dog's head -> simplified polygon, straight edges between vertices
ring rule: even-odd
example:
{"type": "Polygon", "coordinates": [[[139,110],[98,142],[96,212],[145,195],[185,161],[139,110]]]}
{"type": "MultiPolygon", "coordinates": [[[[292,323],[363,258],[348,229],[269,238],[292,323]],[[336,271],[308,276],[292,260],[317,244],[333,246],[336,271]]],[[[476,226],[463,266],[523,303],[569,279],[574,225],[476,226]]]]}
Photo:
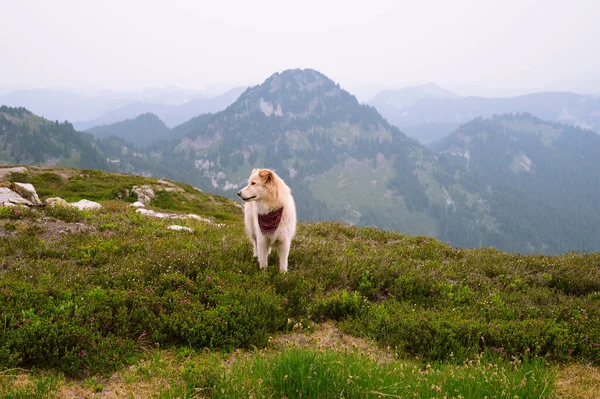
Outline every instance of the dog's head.
{"type": "Polygon", "coordinates": [[[276,189],[276,181],[275,183],[276,176],[274,172],[268,169],[254,169],[251,174],[246,187],[237,192],[237,195],[246,202],[264,200],[268,200],[273,197],[273,194],[276,189]]]}

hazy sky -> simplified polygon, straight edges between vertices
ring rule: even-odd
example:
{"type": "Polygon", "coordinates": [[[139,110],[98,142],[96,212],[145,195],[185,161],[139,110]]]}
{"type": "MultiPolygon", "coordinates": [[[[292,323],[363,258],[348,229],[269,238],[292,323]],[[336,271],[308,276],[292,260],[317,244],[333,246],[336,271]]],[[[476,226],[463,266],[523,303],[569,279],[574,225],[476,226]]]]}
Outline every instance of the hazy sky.
{"type": "Polygon", "coordinates": [[[37,87],[134,89],[170,85],[199,89],[214,83],[258,84],[274,72],[290,68],[314,68],[324,73],[351,91],[366,93],[382,86],[395,87],[432,82],[465,94],[507,94],[535,90],[565,90],[600,93],[600,1],[469,0],[413,1],[242,0],[238,1],[56,0],[49,1],[0,0],[0,88],[37,87]]]}

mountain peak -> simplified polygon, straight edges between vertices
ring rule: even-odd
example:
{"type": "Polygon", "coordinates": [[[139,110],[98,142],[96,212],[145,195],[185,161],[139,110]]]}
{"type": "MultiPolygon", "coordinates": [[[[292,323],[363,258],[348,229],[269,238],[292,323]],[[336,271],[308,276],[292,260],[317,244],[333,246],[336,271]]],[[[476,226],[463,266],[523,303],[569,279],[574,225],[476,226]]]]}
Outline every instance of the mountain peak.
{"type": "Polygon", "coordinates": [[[311,91],[324,86],[337,86],[333,81],[323,74],[313,69],[291,69],[271,75],[264,83],[264,84],[269,86],[271,90],[291,89],[295,89],[303,91],[311,91]]]}
{"type": "Polygon", "coordinates": [[[272,97],[277,96],[283,93],[311,93],[314,95],[320,95],[328,92],[332,95],[341,90],[338,84],[323,74],[313,69],[290,69],[282,72],[278,72],[272,75],[268,78],[260,85],[251,88],[251,91],[256,92],[262,96],[272,97]]]}
{"type": "Polygon", "coordinates": [[[155,114],[150,112],[146,112],[137,116],[134,120],[151,122],[155,122],[160,124],[164,124],[164,122],[155,114]]]}
{"type": "MultiPolygon", "coordinates": [[[[258,111],[269,117],[278,117],[288,120],[299,120],[309,118],[313,120],[326,120],[330,122],[364,119],[365,114],[370,114],[369,119],[374,119],[375,110],[360,104],[356,98],[345,90],[341,89],[339,85],[323,74],[313,69],[291,69],[273,74],[261,84],[250,88],[240,96],[237,102],[232,105],[232,112],[248,115],[258,111]]],[[[378,114],[378,119],[383,120],[378,114]]]]}

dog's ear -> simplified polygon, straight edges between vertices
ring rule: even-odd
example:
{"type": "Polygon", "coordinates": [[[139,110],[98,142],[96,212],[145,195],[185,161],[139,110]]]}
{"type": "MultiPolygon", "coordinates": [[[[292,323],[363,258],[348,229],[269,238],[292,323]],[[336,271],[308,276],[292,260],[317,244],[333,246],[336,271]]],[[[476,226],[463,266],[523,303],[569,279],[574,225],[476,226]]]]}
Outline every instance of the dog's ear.
{"type": "Polygon", "coordinates": [[[267,169],[264,169],[259,171],[259,177],[264,180],[265,183],[270,183],[273,179],[273,172],[267,169]]]}

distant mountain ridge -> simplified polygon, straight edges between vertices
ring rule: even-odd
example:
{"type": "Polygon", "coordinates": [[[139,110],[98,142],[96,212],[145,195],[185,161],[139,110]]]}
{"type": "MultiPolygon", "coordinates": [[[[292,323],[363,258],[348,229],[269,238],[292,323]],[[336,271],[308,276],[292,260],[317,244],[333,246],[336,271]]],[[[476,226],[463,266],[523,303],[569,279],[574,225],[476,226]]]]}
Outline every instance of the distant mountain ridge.
{"type": "Polygon", "coordinates": [[[400,110],[408,107],[423,99],[432,98],[460,98],[460,95],[430,82],[422,85],[410,86],[398,90],[386,89],[376,94],[369,102],[369,104],[378,108],[378,106],[385,106],[400,110]]]}
{"type": "Polygon", "coordinates": [[[79,130],[86,130],[92,127],[114,123],[133,118],[145,113],[153,113],[158,116],[170,127],[180,124],[198,115],[203,113],[220,111],[233,103],[245,88],[233,88],[221,94],[216,95],[172,86],[161,88],[150,88],[139,91],[115,91],[105,90],[88,94],[75,93],[67,90],[49,89],[14,90],[0,95],[0,105],[12,107],[23,107],[38,115],[50,120],[69,121],[79,130]]]}
{"type": "Polygon", "coordinates": [[[318,71],[296,69],[273,74],[260,85],[249,88],[232,104],[223,111],[198,116],[170,130],[170,140],[154,144],[145,150],[133,148],[124,139],[111,136],[93,142],[96,149],[110,162],[108,167],[131,173],[164,177],[188,183],[205,190],[233,198],[254,167],[274,168],[292,188],[301,220],[333,220],[397,230],[414,235],[429,235],[459,246],[494,246],[511,251],[552,253],[573,250],[600,251],[599,209],[595,202],[600,190],[600,171],[594,165],[600,164],[600,136],[582,129],[540,120],[529,114],[507,115],[470,121],[430,148],[421,145],[384,119],[372,106],[360,104],[355,97],[318,71]]]}
{"type": "MultiPolygon", "coordinates": [[[[564,206],[571,193],[567,187],[552,186],[562,199],[551,205],[537,207],[545,210],[545,217],[529,216],[539,201],[548,201],[548,193],[538,189],[525,196],[519,179],[493,178],[496,171],[477,174],[450,148],[436,147],[431,150],[410,139],[380,116],[373,107],[359,104],[356,98],[318,71],[308,70],[286,70],[273,75],[262,84],[249,89],[234,103],[224,111],[200,117],[186,124],[185,137],[166,146],[155,147],[148,154],[127,160],[134,170],[179,179],[206,190],[233,197],[254,166],[273,167],[291,186],[297,201],[300,218],[306,220],[341,220],[352,224],[371,225],[421,235],[431,235],[459,246],[497,246],[503,249],[527,252],[553,252],[573,249],[600,249],[600,243],[594,238],[586,238],[572,229],[579,220],[564,206]],[[573,217],[559,218],[573,238],[561,241],[560,230],[550,234],[532,234],[539,229],[548,228],[542,221],[552,219],[556,212],[565,212],[573,217]],[[534,204],[520,208],[514,205],[521,197],[534,204]],[[503,191],[512,195],[500,196],[489,194],[490,186],[493,193],[503,191]]],[[[466,124],[466,129],[484,128],[500,142],[516,140],[513,136],[497,136],[496,123],[504,129],[504,118],[491,120],[490,125],[466,124]]],[[[506,165],[507,176],[529,164],[516,153],[506,165]]],[[[541,131],[558,129],[551,124],[538,120],[532,123],[541,131]]],[[[560,154],[561,148],[553,148],[540,155],[549,161],[560,154]]],[[[473,160],[486,159],[478,154],[484,147],[470,149],[473,160]]],[[[533,143],[543,147],[546,135],[533,143]]],[[[549,182],[543,179],[530,183],[540,186],[549,182]]],[[[591,237],[592,226],[580,230],[591,237]]],[[[585,145],[600,151],[593,140],[585,145]]],[[[503,156],[487,154],[490,160],[503,156]]],[[[599,173],[594,170],[589,176],[593,178],[599,173]]],[[[586,137],[595,137],[594,133],[586,132],[586,137]]],[[[587,212],[596,211],[587,204],[587,212]]],[[[572,132],[565,126],[566,137],[572,132]]]]}
{"type": "Polygon", "coordinates": [[[108,125],[95,127],[87,131],[91,133],[96,137],[101,139],[112,135],[119,137],[131,143],[134,143],[137,147],[144,148],[159,141],[168,139],[170,130],[156,115],[149,113],[145,113],[134,118],[108,125]]]}
{"type": "Polygon", "coordinates": [[[596,200],[600,194],[600,136],[592,132],[567,125],[543,121],[529,114],[511,114],[484,119],[478,118],[462,126],[452,134],[432,145],[457,181],[477,192],[490,208],[490,215],[499,229],[507,227],[519,234],[506,235],[501,246],[524,252],[542,251],[550,248],[554,251],[563,252],[576,248],[580,250],[591,251],[600,251],[600,202],[596,200]]]}
{"type": "Polygon", "coordinates": [[[217,96],[208,98],[198,98],[178,105],[141,102],[136,102],[127,104],[114,109],[106,113],[102,117],[92,120],[75,122],[74,126],[81,130],[88,130],[94,127],[110,124],[137,117],[142,114],[149,113],[155,114],[159,118],[170,128],[177,126],[201,114],[218,112],[224,109],[235,101],[246,88],[244,87],[237,87],[217,96]]]}
{"type": "Polygon", "coordinates": [[[91,119],[114,108],[125,104],[127,100],[119,99],[87,96],[82,94],[60,90],[46,89],[32,89],[30,90],[16,90],[0,96],[0,105],[12,107],[23,107],[38,115],[46,118],[50,120],[68,121],[91,119]]]}
{"type": "Polygon", "coordinates": [[[399,127],[408,134],[424,143],[432,142],[440,139],[451,132],[462,124],[478,117],[490,117],[503,114],[527,112],[539,118],[552,122],[559,122],[577,126],[600,133],[600,98],[567,92],[544,92],[524,95],[515,97],[499,98],[468,97],[456,98],[424,98],[411,105],[401,108],[374,105],[389,122],[399,127]]]}
{"type": "MultiPolygon", "coordinates": [[[[388,149],[397,147],[408,152],[414,147],[416,152],[423,151],[417,143],[407,139],[400,131],[387,123],[372,106],[362,105],[354,97],[324,75],[315,70],[287,70],[273,75],[262,84],[248,89],[227,109],[204,119],[195,125],[182,140],[167,147],[153,149],[153,156],[132,161],[135,167],[147,172],[158,166],[165,175],[175,170],[185,171],[187,181],[201,188],[232,196],[256,164],[273,168],[290,183],[298,199],[309,205],[298,210],[305,220],[320,220],[332,217],[355,223],[369,224],[369,212],[360,212],[368,203],[365,198],[355,199],[347,195],[345,204],[340,203],[339,199],[315,193],[339,177],[340,170],[330,170],[347,162],[360,165],[366,155],[375,162],[377,153],[362,154],[364,144],[382,141],[388,149]]],[[[414,189],[404,194],[409,207],[418,201],[412,197],[423,195],[422,190],[414,189]]],[[[380,179],[377,192],[387,191],[387,179],[380,179]]],[[[391,198],[386,199],[385,208],[390,211],[397,206],[391,198]]],[[[345,192],[353,191],[356,183],[348,181],[345,192]]],[[[406,176],[405,180],[418,187],[415,177],[406,176]]],[[[418,227],[418,222],[414,219],[407,224],[418,227]]],[[[401,221],[398,214],[389,220],[401,221]]],[[[393,170],[392,160],[385,168],[393,170]]],[[[369,166],[368,175],[374,173],[369,166]]]]}

